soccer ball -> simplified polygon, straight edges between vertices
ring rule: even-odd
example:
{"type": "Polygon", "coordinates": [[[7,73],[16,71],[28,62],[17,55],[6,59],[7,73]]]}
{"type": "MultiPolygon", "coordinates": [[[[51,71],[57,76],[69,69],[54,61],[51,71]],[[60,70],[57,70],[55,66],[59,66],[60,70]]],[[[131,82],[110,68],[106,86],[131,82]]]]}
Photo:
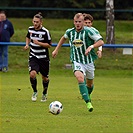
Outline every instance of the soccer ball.
{"type": "Polygon", "coordinates": [[[63,109],[62,103],[58,101],[55,101],[51,102],[49,106],[49,110],[52,114],[57,115],[61,113],[63,109]]]}

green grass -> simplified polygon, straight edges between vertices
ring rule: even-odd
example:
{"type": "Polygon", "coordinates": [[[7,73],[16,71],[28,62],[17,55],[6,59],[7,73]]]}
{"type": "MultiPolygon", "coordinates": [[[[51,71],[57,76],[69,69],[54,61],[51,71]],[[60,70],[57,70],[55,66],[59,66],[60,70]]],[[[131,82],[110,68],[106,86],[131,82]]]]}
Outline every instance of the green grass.
{"type": "MultiPolygon", "coordinates": [[[[132,70],[132,61],[133,55],[123,55],[122,53],[122,49],[118,49],[114,50],[110,49],[104,49],[103,52],[102,58],[95,61],[96,69],[115,69],[119,70],[124,69],[124,70],[129,69],[127,70],[132,70]]],[[[14,69],[19,68],[24,67],[22,68],[27,68],[28,64],[28,52],[30,51],[23,51],[23,47],[19,46],[19,47],[10,46],[9,49],[9,68],[10,70],[16,68],[14,69]]],[[[66,47],[61,48],[57,57],[58,58],[53,59],[51,55],[51,54],[54,49],[54,47],[53,47],[49,50],[51,61],[51,68],[53,69],[57,69],[59,70],[64,68],[65,64],[69,64],[70,63],[69,52],[69,47],[66,48],[66,47]]]]}
{"type": "Polygon", "coordinates": [[[110,70],[96,70],[95,84],[95,88],[92,97],[92,102],[94,107],[94,111],[92,113],[88,112],[86,106],[79,93],[77,82],[73,75],[71,71],[66,69],[60,71],[56,71],[52,69],[50,73],[50,81],[48,94],[48,99],[46,103],[40,103],[42,89],[41,80],[41,76],[37,76],[38,82],[39,93],[37,102],[32,102],[31,100],[32,90],[30,86],[28,73],[27,69],[21,69],[23,70],[10,71],[7,73],[0,73],[1,83],[0,89],[1,101],[0,116],[1,120],[1,124],[0,132],[3,133],[56,133],[54,132],[63,133],[82,133],[86,132],[93,133],[129,133],[133,132],[132,125],[132,75],[131,71],[127,70],[118,71],[110,70]],[[55,100],[59,100],[63,105],[64,109],[61,114],[56,116],[49,113],[48,108],[49,104],[55,100]]]}

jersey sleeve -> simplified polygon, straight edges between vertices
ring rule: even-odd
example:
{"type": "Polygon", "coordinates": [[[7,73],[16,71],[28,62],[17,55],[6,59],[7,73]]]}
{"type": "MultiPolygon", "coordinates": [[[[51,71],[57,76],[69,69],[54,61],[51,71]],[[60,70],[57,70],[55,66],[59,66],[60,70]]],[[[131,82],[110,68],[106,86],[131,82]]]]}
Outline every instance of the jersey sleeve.
{"type": "Polygon", "coordinates": [[[50,46],[52,44],[51,40],[51,36],[49,31],[47,29],[46,32],[47,33],[45,37],[44,42],[49,44],[50,46]]]}
{"type": "Polygon", "coordinates": [[[67,40],[68,36],[68,31],[67,29],[64,35],[64,39],[65,37],[67,40]]]}
{"type": "Polygon", "coordinates": [[[30,34],[28,29],[28,32],[26,36],[26,37],[30,39],[30,34]]]}
{"type": "Polygon", "coordinates": [[[103,39],[98,30],[93,27],[92,27],[88,29],[90,30],[89,31],[88,34],[91,39],[95,41],[95,42],[99,40],[103,40],[103,39]]]}
{"type": "Polygon", "coordinates": [[[64,38],[67,38],[65,39],[70,38],[70,31],[73,29],[67,29],[64,35],[64,38]]]}

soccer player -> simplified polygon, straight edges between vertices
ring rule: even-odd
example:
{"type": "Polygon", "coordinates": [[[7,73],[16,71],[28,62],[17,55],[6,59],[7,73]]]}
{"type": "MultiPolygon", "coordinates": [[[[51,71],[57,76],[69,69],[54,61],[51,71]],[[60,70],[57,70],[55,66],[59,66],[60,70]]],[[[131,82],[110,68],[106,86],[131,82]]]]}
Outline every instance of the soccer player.
{"type": "MultiPolygon", "coordinates": [[[[92,28],[96,31],[99,32],[98,30],[93,27],[92,27],[93,23],[93,17],[89,14],[83,13],[84,19],[84,26],[91,27],[92,28]]],[[[100,59],[102,56],[102,46],[101,46],[97,48],[99,49],[98,50],[96,55],[94,48],[93,48],[90,53],[92,56],[94,62],[97,58],[97,55],[100,59]]],[[[94,88],[94,86],[93,79],[86,79],[86,83],[88,90],[89,96],[91,94],[94,88]]]]}
{"type": "Polygon", "coordinates": [[[90,95],[88,95],[88,89],[86,86],[85,79],[93,79],[94,77],[94,71],[95,69],[93,60],[91,55],[90,52],[92,49],[103,45],[104,43],[101,35],[97,31],[92,28],[91,28],[84,26],[84,17],[82,13],[77,13],[74,17],[74,26],[76,27],[69,29],[67,29],[65,33],[61,38],[58,43],[58,44],[55,49],[52,53],[52,57],[55,58],[58,53],[59,48],[61,47],[64,42],[65,44],[66,39],[69,39],[70,47],[70,58],[73,65],[73,71],[76,78],[78,82],[79,90],[87,106],[88,110],[88,111],[92,112],[93,111],[93,107],[91,101],[90,95]]]}
{"type": "MultiPolygon", "coordinates": [[[[89,14],[83,13],[84,19],[84,26],[86,26],[90,27],[95,28],[93,27],[92,27],[93,23],[93,19],[94,20],[92,16],[89,14]]],[[[94,54],[94,58],[95,56],[94,60],[97,59],[97,55],[98,55],[99,58],[103,57],[102,56],[102,46],[98,47],[98,49],[97,54],[96,56],[94,49],[91,50],[91,53],[94,54]]],[[[97,29],[95,29],[95,30],[96,30],[97,29]]]]}
{"type": "Polygon", "coordinates": [[[36,101],[37,99],[37,82],[36,75],[40,72],[42,76],[42,81],[43,89],[41,102],[45,102],[47,99],[47,93],[49,81],[49,65],[50,61],[48,48],[52,47],[51,46],[51,37],[49,32],[46,28],[42,26],[42,20],[43,18],[40,12],[33,17],[32,23],[33,21],[33,26],[30,26],[28,30],[28,32],[26,38],[26,44],[24,48],[26,51],[29,47],[29,43],[30,44],[29,61],[29,67],[30,79],[31,85],[33,90],[32,101],[36,101]]]}

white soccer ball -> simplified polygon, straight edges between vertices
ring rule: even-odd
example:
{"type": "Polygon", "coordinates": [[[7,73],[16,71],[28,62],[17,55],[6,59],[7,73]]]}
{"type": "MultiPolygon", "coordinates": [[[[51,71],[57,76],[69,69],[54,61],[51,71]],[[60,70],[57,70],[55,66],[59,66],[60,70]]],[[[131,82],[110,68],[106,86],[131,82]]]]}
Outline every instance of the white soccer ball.
{"type": "Polygon", "coordinates": [[[58,101],[55,101],[51,102],[49,106],[49,110],[52,114],[57,115],[61,113],[63,109],[62,103],[58,101]]]}

